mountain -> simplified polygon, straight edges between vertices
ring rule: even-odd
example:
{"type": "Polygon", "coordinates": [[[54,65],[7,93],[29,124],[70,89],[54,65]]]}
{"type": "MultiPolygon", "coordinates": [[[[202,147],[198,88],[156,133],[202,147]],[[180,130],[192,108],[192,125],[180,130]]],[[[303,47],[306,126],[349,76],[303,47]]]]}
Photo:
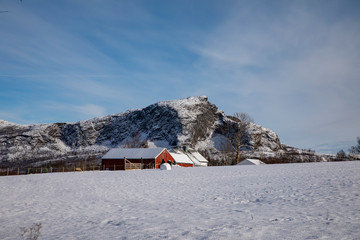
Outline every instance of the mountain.
{"type": "MultiPolygon", "coordinates": [[[[230,164],[235,155],[234,146],[235,138],[245,124],[239,119],[227,115],[213,104],[209,102],[207,96],[199,96],[179,100],[159,102],[142,109],[129,110],[123,113],[72,123],[64,123],[21,125],[0,120],[0,166],[27,166],[40,165],[50,162],[64,161],[69,162],[73,161],[90,160],[100,161],[102,155],[106,153],[110,148],[121,147],[161,147],[174,148],[186,145],[201,152],[215,165],[224,164],[230,164]]],[[[281,144],[277,134],[271,130],[253,123],[248,123],[241,137],[241,157],[256,157],[269,162],[285,162],[318,161],[325,160],[312,152],[301,150],[281,144]]]]}

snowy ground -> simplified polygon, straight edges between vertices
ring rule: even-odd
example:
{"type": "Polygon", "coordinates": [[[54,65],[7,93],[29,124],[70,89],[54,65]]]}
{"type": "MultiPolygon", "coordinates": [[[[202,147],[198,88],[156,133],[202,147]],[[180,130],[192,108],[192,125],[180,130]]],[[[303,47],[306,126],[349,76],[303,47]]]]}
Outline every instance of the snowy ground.
{"type": "Polygon", "coordinates": [[[319,163],[275,165],[195,168],[182,168],[165,171],[156,170],[103,172],[61,173],[21,176],[0,177],[0,239],[20,239],[20,227],[28,227],[35,223],[42,223],[41,235],[40,239],[267,239],[360,239],[360,162],[344,162],[340,163],[319,163]]]}

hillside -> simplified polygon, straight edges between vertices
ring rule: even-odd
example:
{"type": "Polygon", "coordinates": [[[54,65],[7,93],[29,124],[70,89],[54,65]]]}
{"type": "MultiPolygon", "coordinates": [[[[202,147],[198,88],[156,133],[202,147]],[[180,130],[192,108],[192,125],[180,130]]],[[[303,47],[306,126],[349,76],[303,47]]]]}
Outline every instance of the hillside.
{"type": "MultiPolygon", "coordinates": [[[[201,152],[215,165],[230,164],[235,154],[233,144],[237,133],[241,130],[242,124],[240,120],[226,115],[213,104],[204,96],[178,100],[159,102],[142,109],[136,109],[103,117],[72,123],[63,123],[24,125],[20,125],[0,120],[0,166],[20,166],[41,165],[49,162],[91,160],[99,161],[102,155],[111,148],[118,147],[163,147],[172,148],[187,145],[201,152]]],[[[241,150],[241,158],[249,156],[264,159],[269,162],[288,162],[319,161],[325,159],[311,152],[303,151],[281,144],[277,134],[271,130],[250,122],[241,138],[242,143],[241,150]]]]}

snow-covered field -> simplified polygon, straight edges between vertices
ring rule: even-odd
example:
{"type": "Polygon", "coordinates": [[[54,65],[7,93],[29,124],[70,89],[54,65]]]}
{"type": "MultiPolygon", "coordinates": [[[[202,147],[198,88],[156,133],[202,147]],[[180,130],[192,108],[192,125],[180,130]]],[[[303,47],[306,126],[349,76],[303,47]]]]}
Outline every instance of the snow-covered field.
{"type": "Polygon", "coordinates": [[[42,223],[40,239],[230,239],[360,239],[360,162],[343,162],[341,163],[318,163],[275,165],[217,167],[199,168],[177,168],[170,171],[156,170],[101,172],[63,173],[0,177],[0,239],[20,239],[20,227],[29,227],[35,223],[42,223]]]}

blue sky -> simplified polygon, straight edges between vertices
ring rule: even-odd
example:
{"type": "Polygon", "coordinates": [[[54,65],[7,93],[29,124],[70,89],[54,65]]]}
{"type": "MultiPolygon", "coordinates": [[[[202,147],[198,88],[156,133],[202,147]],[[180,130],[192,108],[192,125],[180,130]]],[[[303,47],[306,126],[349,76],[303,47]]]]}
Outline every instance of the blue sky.
{"type": "Polygon", "coordinates": [[[69,0],[55,1],[33,0],[0,0],[0,10],[9,12],[0,13],[0,119],[22,124],[62,122],[73,122],[147,106],[158,101],[184,98],[190,96],[207,95],[210,101],[230,115],[236,112],[247,112],[260,124],[277,132],[283,143],[301,148],[324,149],[328,146],[335,150],[341,146],[345,150],[354,143],[360,131],[360,1],[333,1],[329,0],[309,1],[185,1],[153,1],[69,0]]]}

